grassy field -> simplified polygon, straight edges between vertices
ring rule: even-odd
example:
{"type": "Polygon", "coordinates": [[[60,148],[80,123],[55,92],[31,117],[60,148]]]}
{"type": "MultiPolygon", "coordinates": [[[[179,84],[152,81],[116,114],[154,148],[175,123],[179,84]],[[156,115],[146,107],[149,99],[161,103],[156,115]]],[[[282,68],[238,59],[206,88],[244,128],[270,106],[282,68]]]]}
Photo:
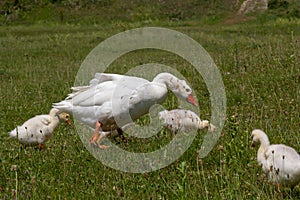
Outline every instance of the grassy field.
{"type": "MultiPolygon", "coordinates": [[[[0,27],[0,95],[1,99],[0,110],[1,125],[0,130],[0,198],[39,199],[150,199],[298,199],[300,195],[299,185],[292,192],[288,189],[280,193],[268,182],[256,162],[256,151],[250,148],[251,140],[250,133],[255,128],[260,128],[268,134],[272,143],[285,143],[299,150],[300,146],[299,118],[300,110],[300,66],[300,20],[272,19],[262,18],[238,24],[228,24],[216,23],[209,25],[201,21],[163,21],[144,24],[132,22],[100,25],[44,25],[40,24],[30,25],[13,25],[0,27]],[[212,57],[219,68],[226,88],[227,102],[227,116],[225,125],[218,143],[206,158],[199,161],[196,156],[206,131],[200,131],[190,147],[181,157],[168,167],[150,173],[138,174],[125,173],[106,167],[92,156],[84,147],[74,127],[60,126],[47,144],[48,149],[24,148],[15,141],[9,139],[7,132],[36,114],[48,113],[53,102],[57,102],[65,98],[74,82],[77,71],[87,54],[97,45],[106,38],[122,31],[141,26],[161,26],[173,29],[188,35],[200,43],[212,57]]],[[[130,53],[118,59],[107,71],[123,74],[132,67],[146,63],[155,62],[171,66],[183,74],[191,82],[199,101],[202,118],[210,118],[209,94],[202,79],[193,75],[190,64],[180,58],[169,53],[152,50],[147,51],[143,50],[130,53]]],[[[129,144],[120,143],[120,147],[130,150],[144,151],[150,148],[158,148],[172,139],[170,134],[163,132],[149,139],[140,139],[130,138],[129,144]]],[[[170,96],[164,106],[169,109],[176,107],[174,96],[170,96]]],[[[147,118],[143,118],[138,122],[146,124],[147,118]]]]}

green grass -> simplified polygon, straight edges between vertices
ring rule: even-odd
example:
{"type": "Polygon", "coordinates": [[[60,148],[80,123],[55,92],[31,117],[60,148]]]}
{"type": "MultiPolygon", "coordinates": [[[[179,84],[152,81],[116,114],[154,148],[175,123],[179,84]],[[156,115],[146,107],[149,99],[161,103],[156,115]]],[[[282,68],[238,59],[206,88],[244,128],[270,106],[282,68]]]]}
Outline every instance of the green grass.
{"type": "MultiPolygon", "coordinates": [[[[124,173],[107,167],[94,158],[84,147],[74,127],[60,126],[47,144],[48,150],[41,151],[35,148],[24,148],[15,141],[9,139],[6,133],[36,114],[48,113],[53,102],[57,102],[65,98],[74,82],[77,71],[85,57],[93,48],[106,38],[122,31],[141,26],[138,22],[123,22],[119,24],[112,23],[104,26],[92,25],[17,25],[0,27],[0,95],[1,99],[0,110],[1,125],[0,130],[0,198],[16,196],[20,199],[84,199],[100,198],[105,199],[248,199],[298,199],[300,192],[300,187],[280,193],[268,183],[256,161],[256,150],[250,150],[251,139],[250,134],[253,128],[260,128],[266,131],[272,143],[285,143],[299,150],[300,146],[299,118],[300,44],[300,21],[283,19],[267,20],[261,18],[254,21],[232,25],[208,25],[194,21],[177,22],[159,21],[147,25],[168,27],[186,34],[200,43],[210,54],[219,68],[226,88],[227,102],[227,118],[221,137],[212,152],[200,162],[196,158],[205,132],[200,130],[188,151],[172,164],[164,169],[143,174],[124,173]]],[[[131,52],[118,59],[108,70],[109,72],[122,73],[137,65],[153,62],[169,65],[181,72],[191,83],[199,100],[202,118],[210,118],[209,94],[201,77],[195,77],[189,64],[180,58],[169,53],[153,50],[131,52]]],[[[130,150],[145,151],[158,148],[172,139],[170,134],[163,132],[151,139],[140,139],[130,138],[129,144],[120,144],[120,147],[130,150]]],[[[169,109],[177,105],[173,95],[163,105],[169,109]]],[[[143,118],[138,122],[146,124],[147,118],[143,118]]]]}

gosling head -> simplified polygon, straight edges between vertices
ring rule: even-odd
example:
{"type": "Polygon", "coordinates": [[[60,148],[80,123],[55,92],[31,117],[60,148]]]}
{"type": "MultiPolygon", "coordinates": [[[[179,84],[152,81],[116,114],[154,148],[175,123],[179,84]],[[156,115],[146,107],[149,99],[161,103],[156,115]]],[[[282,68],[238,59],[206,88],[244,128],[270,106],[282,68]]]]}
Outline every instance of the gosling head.
{"type": "Polygon", "coordinates": [[[216,126],[215,126],[212,124],[207,120],[203,120],[199,122],[199,128],[202,129],[206,128],[209,130],[207,131],[214,132],[216,130],[216,126]]]}
{"type": "Polygon", "coordinates": [[[65,122],[69,125],[71,125],[70,116],[69,114],[65,113],[60,113],[58,116],[58,117],[61,122],[65,122]]]}
{"type": "Polygon", "coordinates": [[[251,146],[254,147],[258,145],[264,144],[269,145],[269,140],[267,136],[262,130],[256,129],[254,130],[253,130],[251,134],[252,138],[252,142],[251,146]]]}
{"type": "Polygon", "coordinates": [[[217,128],[217,127],[210,123],[209,124],[208,130],[212,132],[214,132],[217,128]]]}

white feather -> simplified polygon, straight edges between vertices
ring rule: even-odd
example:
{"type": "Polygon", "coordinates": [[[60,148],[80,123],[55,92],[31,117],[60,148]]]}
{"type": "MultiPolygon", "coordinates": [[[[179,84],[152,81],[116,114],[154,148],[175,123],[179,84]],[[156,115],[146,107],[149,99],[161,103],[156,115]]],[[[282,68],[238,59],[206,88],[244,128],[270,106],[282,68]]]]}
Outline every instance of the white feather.
{"type": "Polygon", "coordinates": [[[270,181],[275,184],[279,184],[284,186],[293,187],[300,182],[300,156],[295,149],[285,145],[281,144],[275,144],[271,145],[267,136],[263,131],[257,129],[252,131],[253,140],[253,144],[260,144],[260,146],[257,155],[257,161],[261,166],[263,170],[268,176],[270,181]]]}

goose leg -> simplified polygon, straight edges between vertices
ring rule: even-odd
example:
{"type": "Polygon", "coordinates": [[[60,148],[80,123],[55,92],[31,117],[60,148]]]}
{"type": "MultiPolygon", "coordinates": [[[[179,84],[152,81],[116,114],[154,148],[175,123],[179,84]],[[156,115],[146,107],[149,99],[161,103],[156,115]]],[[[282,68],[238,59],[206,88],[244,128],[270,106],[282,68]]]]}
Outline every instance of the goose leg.
{"type": "Polygon", "coordinates": [[[95,125],[95,130],[93,135],[92,138],[91,137],[89,141],[94,144],[98,139],[98,136],[100,128],[102,125],[103,124],[99,121],[97,121],[95,125]]]}
{"type": "Polygon", "coordinates": [[[41,150],[45,148],[44,145],[45,144],[38,144],[38,146],[41,150]]]}
{"type": "Polygon", "coordinates": [[[96,142],[97,146],[102,149],[110,148],[108,147],[110,146],[102,145],[100,143],[100,142],[105,136],[105,134],[101,133],[99,137],[96,142]]]}
{"type": "Polygon", "coordinates": [[[119,136],[123,142],[127,143],[128,142],[123,133],[123,130],[120,128],[118,128],[117,131],[119,136]]]}
{"type": "Polygon", "coordinates": [[[104,138],[102,137],[106,136],[102,133],[101,132],[100,137],[98,137],[99,132],[100,128],[102,125],[103,124],[99,121],[97,121],[95,126],[95,130],[93,135],[91,139],[90,138],[90,143],[102,149],[108,148],[108,146],[102,145],[101,146],[99,142],[104,138]]]}

